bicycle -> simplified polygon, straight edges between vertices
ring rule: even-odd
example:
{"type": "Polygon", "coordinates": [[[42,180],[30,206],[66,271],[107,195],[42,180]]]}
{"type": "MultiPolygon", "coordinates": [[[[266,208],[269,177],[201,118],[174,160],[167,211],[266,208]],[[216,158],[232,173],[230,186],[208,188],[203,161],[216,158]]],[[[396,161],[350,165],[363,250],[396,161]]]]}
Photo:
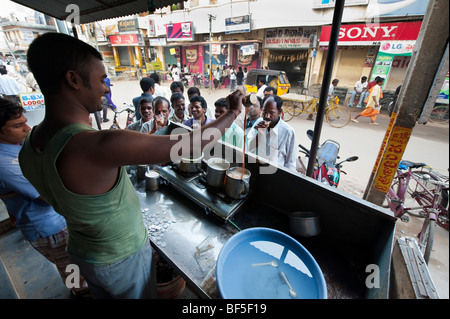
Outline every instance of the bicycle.
{"type": "MultiPolygon", "coordinates": [[[[333,127],[340,128],[346,126],[350,122],[351,118],[351,114],[349,110],[339,104],[339,99],[337,96],[332,99],[328,101],[325,112],[325,118],[328,124],[333,127]]],[[[317,106],[319,99],[316,95],[311,98],[306,97],[309,102],[287,103],[284,109],[285,121],[289,121],[295,116],[299,116],[300,114],[307,113],[308,115],[308,119],[313,119],[317,112],[317,106]]]]}
{"type": "Polygon", "coordinates": [[[113,123],[110,128],[111,129],[121,129],[121,128],[118,122],[118,117],[121,113],[126,112],[127,112],[127,118],[125,124],[125,130],[133,121],[133,119],[135,115],[135,111],[130,108],[131,106],[125,103],[123,104],[127,107],[121,111],[119,111],[113,110],[114,114],[113,123]]]}
{"type": "Polygon", "coordinates": [[[405,222],[409,222],[409,217],[404,214],[409,214],[413,216],[424,218],[424,222],[418,235],[419,241],[419,247],[427,264],[428,264],[433,245],[436,224],[445,229],[449,230],[448,197],[449,188],[448,185],[448,177],[445,183],[435,174],[429,171],[424,170],[428,166],[424,163],[416,163],[408,161],[401,161],[397,170],[394,180],[386,194],[386,199],[388,206],[395,216],[405,222]]]}
{"type": "Polygon", "coordinates": [[[438,105],[433,108],[429,118],[430,122],[435,123],[440,123],[444,124],[449,122],[449,109],[448,105],[438,105]]]}

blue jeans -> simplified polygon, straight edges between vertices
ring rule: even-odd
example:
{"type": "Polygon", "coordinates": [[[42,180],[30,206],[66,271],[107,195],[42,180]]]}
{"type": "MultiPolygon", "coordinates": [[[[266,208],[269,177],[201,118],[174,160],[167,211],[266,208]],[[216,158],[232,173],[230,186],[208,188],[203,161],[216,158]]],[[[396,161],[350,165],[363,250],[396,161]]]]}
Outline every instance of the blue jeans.
{"type": "MultiPolygon", "coordinates": [[[[359,101],[357,106],[358,108],[361,107],[361,103],[366,99],[369,92],[365,91],[366,92],[361,93],[359,101]]],[[[358,92],[354,91],[352,91],[352,96],[348,106],[350,107],[354,105],[353,104],[355,97],[358,92]]]]}
{"type": "Polygon", "coordinates": [[[148,240],[141,250],[134,254],[114,263],[105,265],[96,265],[87,262],[69,253],[72,262],[78,265],[82,276],[84,277],[88,284],[89,289],[95,298],[102,299],[110,299],[114,298],[123,299],[143,299],[156,298],[156,276],[155,267],[152,267],[152,248],[148,240]]]}

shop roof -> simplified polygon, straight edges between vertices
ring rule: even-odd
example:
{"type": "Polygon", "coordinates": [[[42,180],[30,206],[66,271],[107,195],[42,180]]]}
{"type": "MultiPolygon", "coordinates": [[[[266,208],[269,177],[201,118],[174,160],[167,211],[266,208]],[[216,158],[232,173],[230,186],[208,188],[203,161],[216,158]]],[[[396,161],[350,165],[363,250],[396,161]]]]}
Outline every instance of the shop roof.
{"type": "MultiPolygon", "coordinates": [[[[14,2],[45,14],[60,20],[64,20],[75,11],[66,8],[70,5],[77,4],[80,14],[80,24],[137,14],[147,12],[149,4],[152,0],[11,0],[14,2]]],[[[154,4],[156,9],[162,8],[180,2],[180,0],[153,0],[154,4]]]]}

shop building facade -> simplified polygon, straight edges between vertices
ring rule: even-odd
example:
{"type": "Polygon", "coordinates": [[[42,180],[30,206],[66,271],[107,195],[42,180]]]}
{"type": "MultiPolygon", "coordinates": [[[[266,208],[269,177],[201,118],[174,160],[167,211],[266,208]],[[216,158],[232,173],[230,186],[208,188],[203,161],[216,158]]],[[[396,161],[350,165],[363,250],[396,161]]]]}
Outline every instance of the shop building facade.
{"type": "MultiPolygon", "coordinates": [[[[384,89],[393,90],[403,82],[410,59],[411,54],[420,30],[421,21],[410,21],[408,22],[393,22],[374,24],[349,24],[341,25],[338,42],[338,46],[333,67],[332,77],[340,79],[339,86],[346,86],[352,88],[355,82],[363,76],[367,76],[370,81],[377,76],[385,78],[384,89]]],[[[332,26],[323,26],[321,30],[319,48],[313,67],[311,83],[318,83],[322,77],[328,52],[327,46],[332,26]]]]}

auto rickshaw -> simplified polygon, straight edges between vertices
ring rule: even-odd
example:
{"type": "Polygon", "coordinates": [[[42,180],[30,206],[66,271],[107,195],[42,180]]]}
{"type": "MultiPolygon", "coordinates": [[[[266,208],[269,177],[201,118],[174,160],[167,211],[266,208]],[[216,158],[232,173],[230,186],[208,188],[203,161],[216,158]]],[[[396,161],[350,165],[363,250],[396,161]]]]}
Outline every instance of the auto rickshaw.
{"type": "Polygon", "coordinates": [[[286,74],[284,71],[275,70],[255,69],[250,69],[247,75],[245,86],[248,93],[254,92],[255,94],[259,88],[258,83],[261,78],[264,78],[266,81],[266,85],[273,87],[277,90],[277,95],[282,95],[288,93],[290,88],[290,84],[286,74]]]}

